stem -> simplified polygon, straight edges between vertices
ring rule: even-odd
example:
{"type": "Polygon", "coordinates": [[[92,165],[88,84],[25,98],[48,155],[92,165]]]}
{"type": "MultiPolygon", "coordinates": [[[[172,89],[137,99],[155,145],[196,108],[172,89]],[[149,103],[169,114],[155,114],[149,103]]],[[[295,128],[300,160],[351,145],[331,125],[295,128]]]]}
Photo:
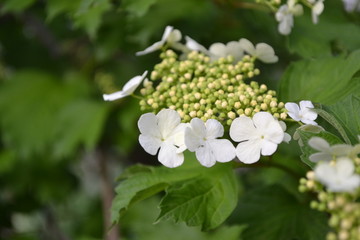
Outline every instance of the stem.
{"type": "Polygon", "coordinates": [[[119,233],[117,225],[112,227],[110,210],[113,198],[114,198],[113,188],[110,180],[109,180],[107,164],[107,159],[105,154],[103,150],[100,149],[97,151],[97,155],[96,159],[98,160],[99,170],[99,175],[101,183],[101,195],[103,212],[104,230],[104,239],[107,240],[120,240],[120,239],[119,233]]]}
{"type": "Polygon", "coordinates": [[[135,94],[131,94],[131,96],[140,100],[143,100],[143,98],[135,94]]]}

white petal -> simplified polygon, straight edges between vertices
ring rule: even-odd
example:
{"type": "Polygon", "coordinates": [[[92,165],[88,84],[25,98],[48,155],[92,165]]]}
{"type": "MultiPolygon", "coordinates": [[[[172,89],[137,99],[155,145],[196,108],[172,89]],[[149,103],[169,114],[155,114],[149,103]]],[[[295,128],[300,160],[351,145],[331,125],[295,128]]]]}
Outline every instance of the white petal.
{"type": "Polygon", "coordinates": [[[270,141],[264,139],[261,144],[261,155],[265,156],[269,156],[273,154],[275,152],[277,148],[277,144],[274,143],[270,141]]]}
{"type": "Polygon", "coordinates": [[[205,138],[206,136],[206,128],[205,124],[201,119],[197,118],[193,118],[190,122],[190,125],[195,135],[196,135],[201,138],[205,138]]]}
{"type": "Polygon", "coordinates": [[[165,166],[171,168],[177,167],[183,164],[184,160],[184,156],[183,153],[177,153],[177,148],[172,144],[167,142],[163,142],[163,143],[161,146],[158,157],[159,162],[163,164],[165,166]]]}
{"type": "Polygon", "coordinates": [[[173,43],[179,42],[180,41],[182,36],[181,32],[177,29],[174,29],[169,35],[166,40],[170,45],[173,43]]]}
{"type": "Polygon", "coordinates": [[[209,53],[207,49],[205,47],[198,43],[193,39],[187,36],[185,37],[186,41],[186,46],[191,50],[202,52],[208,55],[209,55],[209,53]]]}
{"type": "Polygon", "coordinates": [[[136,89],[139,86],[146,76],[148,72],[149,71],[145,71],[141,76],[136,76],[128,81],[124,86],[123,89],[123,91],[129,95],[133,93],[136,89]]]}
{"type": "Polygon", "coordinates": [[[261,145],[261,141],[259,140],[250,140],[248,141],[240,142],[236,148],[236,155],[240,161],[244,163],[249,164],[257,162],[260,158],[261,145]]]}
{"type": "Polygon", "coordinates": [[[159,129],[163,138],[165,139],[169,138],[176,127],[180,124],[181,120],[181,119],[177,111],[170,109],[163,109],[155,116],[157,116],[159,129]]]}
{"type": "Polygon", "coordinates": [[[237,41],[232,41],[226,44],[226,49],[227,55],[230,55],[234,57],[234,62],[237,62],[241,60],[244,55],[244,52],[239,42],[237,41]]]}
{"type": "Polygon", "coordinates": [[[309,109],[314,108],[314,106],[311,101],[305,100],[301,101],[300,100],[299,106],[300,104],[300,109],[301,109],[311,108],[309,109]]]}
{"type": "Polygon", "coordinates": [[[352,151],[353,147],[351,145],[341,144],[337,144],[332,146],[331,147],[332,153],[337,156],[347,156],[352,151]]]}
{"type": "Polygon", "coordinates": [[[160,139],[149,135],[140,134],[139,137],[139,142],[142,147],[143,147],[146,152],[152,155],[156,155],[157,152],[162,143],[160,139]]]}
{"type": "Polygon", "coordinates": [[[317,123],[315,121],[306,119],[301,119],[301,123],[302,122],[309,125],[315,125],[316,127],[317,123]]]}
{"type": "Polygon", "coordinates": [[[193,152],[200,147],[200,146],[205,144],[202,138],[201,138],[196,134],[194,132],[192,128],[191,127],[187,127],[185,130],[185,144],[188,150],[192,152],[193,152]]]}
{"type": "Polygon", "coordinates": [[[336,164],[336,169],[338,173],[338,175],[342,176],[342,177],[346,178],[350,176],[354,173],[355,169],[354,163],[353,163],[351,159],[344,157],[340,158],[338,158],[336,164]]]}
{"type": "Polygon", "coordinates": [[[180,123],[173,131],[170,136],[169,139],[172,143],[178,147],[179,147],[178,152],[182,152],[186,150],[185,141],[185,132],[186,128],[190,125],[187,123],[180,123]]]}
{"type": "Polygon", "coordinates": [[[293,24],[293,16],[290,14],[285,14],[287,15],[283,15],[283,17],[278,26],[278,29],[281,34],[286,35],[290,34],[293,24]]]}
{"type": "Polygon", "coordinates": [[[309,146],[316,150],[323,152],[330,152],[330,146],[328,142],[322,138],[318,137],[312,137],[308,142],[309,146]]]}
{"type": "Polygon", "coordinates": [[[243,50],[247,52],[247,53],[251,55],[255,55],[256,51],[255,53],[255,48],[253,44],[247,39],[245,38],[241,38],[239,41],[239,43],[243,50]]]}
{"type": "Polygon", "coordinates": [[[218,57],[226,57],[226,46],[222,43],[215,43],[211,45],[209,49],[210,53],[216,55],[218,57]]]}
{"type": "Polygon", "coordinates": [[[333,158],[331,154],[322,152],[317,152],[319,153],[315,153],[309,156],[309,160],[313,162],[327,161],[331,161],[333,158]]]}
{"type": "Polygon", "coordinates": [[[161,139],[161,134],[159,130],[158,124],[158,120],[156,116],[152,113],[144,113],[146,114],[142,114],[138,121],[138,127],[140,131],[141,134],[147,135],[161,139]]]}
{"type": "Polygon", "coordinates": [[[291,102],[289,102],[285,104],[285,107],[288,111],[288,115],[293,119],[296,121],[300,121],[300,119],[301,119],[299,114],[300,110],[299,106],[295,103],[291,102]]]}
{"type": "Polygon", "coordinates": [[[256,45],[256,57],[260,60],[265,63],[274,63],[278,61],[278,57],[276,56],[274,51],[272,47],[269,45],[265,43],[260,43],[256,45]]]}
{"type": "Polygon", "coordinates": [[[172,32],[173,31],[173,27],[171,26],[166,26],[166,27],[162,36],[162,37],[161,41],[165,42],[168,38],[172,32]]]}
{"type": "Polygon", "coordinates": [[[208,119],[205,124],[206,126],[206,139],[213,139],[221,137],[224,135],[224,128],[219,121],[218,121],[214,119],[208,119]]]}
{"type": "Polygon", "coordinates": [[[121,91],[116,92],[111,94],[103,94],[103,99],[106,101],[112,101],[125,97],[129,95],[128,93],[121,91]]]}
{"type": "Polygon", "coordinates": [[[331,182],[331,178],[334,177],[335,173],[335,171],[333,167],[328,163],[330,162],[321,162],[316,165],[314,170],[316,179],[325,184],[329,183],[330,180],[331,182]]]}
{"type": "MultiPolygon", "coordinates": [[[[275,121],[273,116],[270,113],[266,112],[259,112],[255,114],[252,119],[254,124],[256,128],[261,129],[266,129],[269,125],[271,123],[275,121]]],[[[282,131],[280,124],[279,126],[282,131]]]]}
{"type": "Polygon", "coordinates": [[[232,140],[239,142],[250,139],[255,137],[253,136],[257,136],[257,131],[255,127],[251,118],[244,116],[240,116],[233,121],[230,127],[229,133],[232,140]]]}
{"type": "Polygon", "coordinates": [[[215,156],[212,151],[211,146],[210,147],[208,143],[204,143],[206,144],[196,150],[196,157],[200,163],[200,164],[204,166],[209,167],[213,166],[216,162],[215,156]]]}
{"type": "Polygon", "coordinates": [[[322,0],[320,0],[313,6],[312,11],[312,19],[314,24],[316,24],[318,21],[318,16],[323,12],[324,8],[324,4],[322,0]]]}
{"type": "Polygon", "coordinates": [[[146,55],[147,54],[155,51],[161,49],[161,48],[164,44],[164,41],[160,41],[156,42],[142,51],[136,52],[136,56],[146,55]]]}
{"type": "Polygon", "coordinates": [[[284,132],[279,123],[277,120],[273,120],[265,127],[262,129],[258,129],[261,134],[264,138],[265,139],[274,143],[279,144],[284,140],[284,132]]]}
{"type": "Polygon", "coordinates": [[[214,154],[216,161],[221,162],[228,162],[234,159],[236,155],[235,152],[235,148],[231,142],[229,140],[225,139],[215,139],[213,140],[209,140],[207,141],[209,146],[210,146],[213,154],[214,154]]]}
{"type": "Polygon", "coordinates": [[[282,141],[286,143],[289,143],[291,141],[291,137],[290,134],[286,133],[284,133],[284,137],[282,141]]]}

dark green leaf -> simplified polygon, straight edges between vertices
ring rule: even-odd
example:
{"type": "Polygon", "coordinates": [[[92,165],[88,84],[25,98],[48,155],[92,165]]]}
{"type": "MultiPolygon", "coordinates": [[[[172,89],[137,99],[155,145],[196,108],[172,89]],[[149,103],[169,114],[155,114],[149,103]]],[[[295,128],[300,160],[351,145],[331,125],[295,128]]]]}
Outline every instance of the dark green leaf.
{"type": "Polygon", "coordinates": [[[244,239],[259,240],[288,240],[292,239],[307,240],[317,240],[324,239],[328,229],[327,218],[325,214],[310,209],[309,203],[305,202],[301,203],[292,195],[280,186],[274,185],[265,187],[258,188],[245,194],[240,200],[238,208],[236,210],[238,221],[243,224],[248,224],[248,228],[244,231],[242,235],[244,239]]]}
{"type": "Polygon", "coordinates": [[[354,90],[348,86],[354,82],[352,79],[353,75],[360,70],[360,50],[354,52],[346,57],[342,56],[336,57],[326,57],[310,60],[304,60],[292,63],[285,72],[281,80],[280,87],[280,98],[284,101],[311,100],[325,104],[331,104],[344,97],[354,90]]]}
{"type": "Polygon", "coordinates": [[[7,0],[3,3],[2,4],[1,9],[1,13],[13,12],[17,13],[23,11],[35,2],[35,0],[7,0]]]}
{"type": "Polygon", "coordinates": [[[358,143],[358,135],[360,135],[360,98],[356,96],[352,95],[332,105],[324,106],[324,109],[335,117],[345,130],[351,141],[354,144],[358,143]]]}
{"type": "Polygon", "coordinates": [[[238,188],[236,179],[233,172],[231,165],[223,165],[214,167],[205,174],[192,180],[174,186],[170,186],[166,195],[161,202],[160,206],[161,212],[158,219],[161,220],[168,219],[172,219],[176,222],[184,221],[190,226],[201,226],[202,230],[209,230],[219,226],[233,211],[237,203],[238,188]]]}

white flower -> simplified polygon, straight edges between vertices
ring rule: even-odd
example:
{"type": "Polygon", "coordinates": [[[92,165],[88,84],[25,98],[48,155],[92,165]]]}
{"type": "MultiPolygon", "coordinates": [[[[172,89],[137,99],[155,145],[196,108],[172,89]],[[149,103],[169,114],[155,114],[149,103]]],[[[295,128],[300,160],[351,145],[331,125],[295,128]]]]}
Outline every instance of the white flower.
{"type": "Polygon", "coordinates": [[[222,43],[216,43],[212,44],[209,48],[210,57],[212,61],[215,61],[222,57],[233,56],[236,63],[240,61],[244,55],[243,49],[240,43],[235,41],[231,41],[226,44],[226,45],[222,43]]]}
{"type": "Polygon", "coordinates": [[[254,57],[265,63],[274,63],[278,61],[278,57],[276,56],[274,51],[272,47],[269,45],[265,43],[258,43],[255,48],[255,46],[248,40],[244,38],[243,38],[239,40],[239,44],[242,49],[249,54],[254,57]]]}
{"type": "Polygon", "coordinates": [[[157,115],[150,113],[143,114],[138,121],[138,126],[140,130],[139,142],[146,152],[152,155],[156,155],[160,147],[158,159],[164,166],[171,168],[179,166],[183,163],[184,157],[182,152],[186,149],[184,146],[184,132],[187,125],[179,122],[181,121],[179,114],[175,110],[167,109],[162,109],[157,115]]]}
{"type": "Polygon", "coordinates": [[[277,149],[277,145],[281,143],[284,139],[284,132],[280,124],[270,113],[266,112],[259,112],[254,115],[252,120],[250,117],[242,116],[235,118],[230,127],[230,136],[235,142],[240,142],[236,148],[236,154],[240,161],[248,164],[253,163],[258,161],[260,157],[260,154],[266,156],[272,155],[277,149]]]}
{"type": "Polygon", "coordinates": [[[318,151],[320,152],[316,153],[313,154],[308,158],[313,162],[326,161],[330,161],[337,157],[347,156],[352,153],[353,149],[353,146],[345,144],[337,144],[330,146],[330,145],[327,141],[322,138],[318,137],[312,137],[308,142],[309,146],[318,151]]]}
{"type": "Polygon", "coordinates": [[[296,4],[295,0],[288,0],[286,5],[282,5],[278,10],[275,15],[276,19],[279,23],[278,29],[281,34],[286,35],[290,34],[291,30],[293,26],[293,16],[298,16],[303,14],[303,9],[302,5],[298,4],[296,4]]]}
{"type": "Polygon", "coordinates": [[[360,1],[358,0],[343,0],[344,6],[346,11],[348,12],[352,12],[356,10],[356,11],[360,11],[360,1]]]}
{"type": "Polygon", "coordinates": [[[184,47],[180,42],[182,35],[180,31],[176,29],[175,29],[171,26],[167,26],[160,41],[156,42],[144,50],[136,53],[137,56],[144,55],[153,52],[162,48],[166,43],[170,46],[178,50],[182,50],[185,48],[184,47]]]}
{"type": "Polygon", "coordinates": [[[355,167],[351,159],[345,157],[341,157],[335,161],[327,162],[322,162],[317,165],[314,170],[316,179],[327,187],[328,190],[332,192],[351,192],[360,186],[360,176],[353,171],[355,171],[355,167]]]}
{"type": "Polygon", "coordinates": [[[309,2],[313,3],[312,10],[312,20],[314,24],[317,24],[318,22],[318,16],[323,12],[324,8],[324,4],[323,1],[325,0],[319,0],[315,2],[315,0],[312,0],[309,2]]]}
{"type": "Polygon", "coordinates": [[[197,42],[193,39],[188,36],[185,37],[186,41],[186,47],[190,50],[201,52],[207,55],[209,55],[209,51],[202,45],[197,42]]]}
{"type": "Polygon", "coordinates": [[[235,158],[235,148],[229,140],[225,139],[216,139],[222,137],[224,133],[224,129],[222,125],[217,120],[213,119],[207,120],[205,124],[201,119],[197,118],[193,118],[190,123],[190,127],[187,127],[185,131],[185,144],[188,150],[196,153],[197,160],[204,166],[209,167],[213,166],[217,162],[228,162],[235,158]]]}
{"type": "Polygon", "coordinates": [[[285,104],[285,107],[288,111],[288,115],[293,119],[296,121],[300,121],[306,124],[318,125],[317,124],[314,120],[317,118],[317,113],[311,110],[314,107],[311,101],[300,101],[300,109],[299,106],[295,103],[289,102],[285,104]]]}
{"type": "Polygon", "coordinates": [[[122,90],[111,94],[103,94],[103,99],[106,101],[111,101],[115,100],[131,95],[141,83],[147,75],[148,71],[145,71],[141,76],[139,75],[134,77],[127,82],[124,86],[122,90]]]}

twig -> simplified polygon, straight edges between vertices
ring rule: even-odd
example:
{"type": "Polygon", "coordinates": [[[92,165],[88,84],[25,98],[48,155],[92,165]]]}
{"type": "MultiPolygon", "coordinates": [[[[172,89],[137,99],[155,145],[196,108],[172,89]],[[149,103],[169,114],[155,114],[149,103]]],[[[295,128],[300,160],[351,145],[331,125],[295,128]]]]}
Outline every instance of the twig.
{"type": "Polygon", "coordinates": [[[107,159],[103,149],[98,149],[96,158],[98,162],[99,168],[99,173],[101,184],[101,193],[103,213],[104,229],[104,240],[120,240],[119,230],[117,226],[112,227],[110,210],[113,198],[114,198],[113,188],[110,180],[109,179],[107,165],[107,159]]]}

